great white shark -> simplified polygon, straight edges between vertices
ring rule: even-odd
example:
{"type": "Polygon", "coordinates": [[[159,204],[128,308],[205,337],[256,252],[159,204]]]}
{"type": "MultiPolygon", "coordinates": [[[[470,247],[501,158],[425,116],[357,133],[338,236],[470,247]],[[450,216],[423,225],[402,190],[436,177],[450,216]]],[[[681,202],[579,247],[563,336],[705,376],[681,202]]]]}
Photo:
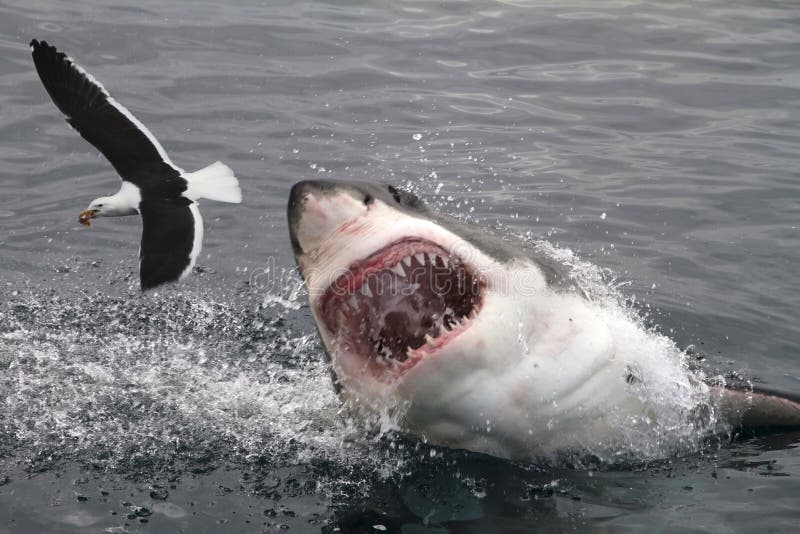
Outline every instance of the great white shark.
{"type": "Polygon", "coordinates": [[[299,271],[307,286],[310,308],[331,365],[336,390],[348,406],[361,413],[388,420],[396,428],[436,444],[510,458],[550,457],[564,453],[588,454],[611,460],[623,456],[658,457],[697,447],[705,437],[739,428],[800,428],[800,397],[750,388],[733,389],[711,384],[703,374],[688,367],[682,353],[668,338],[644,327],[631,311],[592,296],[574,277],[569,266],[542,247],[499,237],[477,226],[434,212],[414,194],[394,186],[355,182],[303,181],[293,185],[288,204],[289,233],[299,271]]]}

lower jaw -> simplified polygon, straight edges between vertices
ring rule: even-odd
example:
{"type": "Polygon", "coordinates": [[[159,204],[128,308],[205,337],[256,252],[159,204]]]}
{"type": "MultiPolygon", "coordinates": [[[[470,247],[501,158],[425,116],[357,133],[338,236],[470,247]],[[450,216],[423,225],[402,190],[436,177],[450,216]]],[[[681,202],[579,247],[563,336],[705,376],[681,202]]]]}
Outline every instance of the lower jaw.
{"type": "Polygon", "coordinates": [[[357,380],[367,377],[372,380],[386,385],[390,385],[395,383],[418,364],[422,361],[422,356],[416,357],[412,356],[407,358],[403,361],[399,361],[390,359],[380,362],[376,356],[364,356],[342,347],[340,350],[340,357],[347,359],[349,363],[344,370],[348,373],[349,378],[357,380]]]}
{"type": "Polygon", "coordinates": [[[415,349],[409,349],[406,359],[402,361],[392,359],[382,362],[374,355],[365,355],[343,343],[333,342],[334,351],[338,354],[340,361],[346,361],[347,363],[342,370],[347,374],[349,379],[359,381],[366,377],[385,386],[397,386],[405,376],[414,371],[427,360],[440,357],[445,355],[453,342],[468,329],[469,325],[465,325],[457,330],[447,332],[415,349]]]}

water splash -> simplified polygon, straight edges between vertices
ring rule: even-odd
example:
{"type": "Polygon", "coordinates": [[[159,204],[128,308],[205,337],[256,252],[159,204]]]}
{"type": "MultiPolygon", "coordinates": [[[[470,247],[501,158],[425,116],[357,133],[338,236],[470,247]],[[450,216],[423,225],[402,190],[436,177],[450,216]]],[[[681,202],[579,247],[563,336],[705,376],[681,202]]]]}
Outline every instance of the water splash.
{"type": "Polygon", "coordinates": [[[567,267],[569,277],[578,289],[594,303],[612,332],[616,349],[615,357],[630,362],[629,390],[649,409],[635,416],[612,417],[612,424],[619,430],[620,438],[618,444],[584,443],[585,450],[592,456],[607,464],[644,461],[695,452],[707,446],[719,436],[729,433],[731,429],[721,417],[719,408],[709,394],[709,390],[705,383],[706,377],[702,369],[690,369],[690,357],[669,338],[644,324],[649,314],[636,308],[634,299],[627,298],[620,289],[627,284],[618,280],[610,270],[601,268],[580,258],[567,248],[558,248],[547,242],[527,239],[528,243],[538,252],[567,267]]]}
{"type": "MultiPolygon", "coordinates": [[[[403,407],[387,406],[375,421],[363,422],[343,408],[334,390],[305,302],[303,285],[291,270],[272,268],[252,277],[232,302],[185,286],[143,295],[130,287],[120,295],[25,288],[7,292],[0,307],[0,452],[6,461],[26,463],[35,472],[72,459],[104,469],[213,469],[222,461],[267,462],[271,465],[328,462],[348,472],[358,465],[384,476],[401,473],[405,455],[394,448],[403,407]],[[375,442],[385,443],[396,456],[386,460],[387,449],[375,450],[375,442]],[[277,278],[280,283],[265,290],[258,281],[277,278]]],[[[682,374],[685,356],[669,339],[647,329],[625,300],[610,273],[577,258],[571,251],[538,241],[530,245],[568,267],[574,282],[603,308],[622,345],[664,362],[660,375],[643,377],[637,395],[658,408],[658,416],[621,421],[629,451],[646,459],[698,448],[715,418],[713,406],[704,406],[703,393],[682,374]],[[686,424],[687,415],[705,409],[706,424],[701,429],[686,424]]],[[[619,461],[617,453],[587,443],[587,450],[604,461],[619,461]]]]}
{"type": "Polygon", "coordinates": [[[297,317],[274,306],[223,303],[196,295],[164,290],[160,295],[131,294],[122,298],[99,295],[69,296],[51,291],[22,291],[5,297],[0,313],[0,419],[3,425],[2,455],[29,463],[36,470],[62,460],[76,458],[108,469],[142,462],[172,464],[179,460],[213,464],[216,451],[226,451],[220,457],[248,457],[269,455],[279,463],[293,462],[314,449],[335,457],[342,439],[342,425],[337,415],[339,404],[331,386],[328,371],[320,357],[316,338],[307,324],[297,324],[297,317]]]}

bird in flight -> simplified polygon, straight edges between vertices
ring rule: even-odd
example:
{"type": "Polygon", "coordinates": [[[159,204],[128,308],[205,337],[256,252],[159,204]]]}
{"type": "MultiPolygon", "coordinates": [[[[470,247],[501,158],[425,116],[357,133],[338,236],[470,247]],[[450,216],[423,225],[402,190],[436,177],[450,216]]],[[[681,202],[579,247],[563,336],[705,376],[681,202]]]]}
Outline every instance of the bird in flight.
{"type": "Polygon", "coordinates": [[[131,113],[114,99],[97,80],[66,55],[44,41],[33,39],[30,44],[35,67],[45,88],[70,125],[105,156],[121,177],[122,185],[115,195],[94,199],[79,215],[79,223],[89,226],[92,218],[141,214],[142,228],[140,255],[140,283],[143,290],[182,279],[192,271],[202,247],[203,223],[197,202],[201,198],[231,203],[241,203],[242,197],[238,181],[230,168],[219,161],[195,172],[187,172],[175,165],[152,133],[131,113]]]}

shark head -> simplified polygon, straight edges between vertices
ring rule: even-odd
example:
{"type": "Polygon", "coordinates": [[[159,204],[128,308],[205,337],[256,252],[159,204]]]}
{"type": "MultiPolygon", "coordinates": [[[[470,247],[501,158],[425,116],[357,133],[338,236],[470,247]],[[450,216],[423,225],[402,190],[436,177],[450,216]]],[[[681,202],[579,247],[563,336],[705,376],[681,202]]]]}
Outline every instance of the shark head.
{"type": "Polygon", "coordinates": [[[299,182],[292,190],[289,206],[290,233],[299,269],[308,287],[310,304],[324,344],[333,361],[336,372],[346,389],[374,393],[393,387],[420,363],[447,349],[470,330],[486,304],[491,282],[485,275],[495,265],[493,259],[433,220],[435,216],[417,196],[394,187],[359,183],[299,182]]]}
{"type": "Polygon", "coordinates": [[[363,406],[383,406],[387,400],[406,406],[401,425],[436,442],[505,456],[514,455],[508,448],[529,448],[527,433],[520,442],[499,437],[521,419],[547,419],[555,402],[565,401],[593,375],[607,365],[614,351],[609,329],[584,304],[583,296],[572,290],[557,266],[477,227],[434,213],[416,195],[393,186],[353,182],[303,181],[292,187],[288,209],[290,235],[299,270],[307,285],[311,310],[331,362],[340,395],[363,406]]]}
{"type": "MultiPolygon", "coordinates": [[[[729,407],[734,405],[739,418],[747,409],[743,401],[731,402],[730,393],[720,390],[718,403],[713,403],[707,386],[685,367],[681,353],[668,338],[647,330],[616,304],[597,302],[572,282],[569,269],[535,247],[498,237],[481,228],[434,212],[414,194],[392,186],[360,182],[302,181],[292,187],[288,208],[290,235],[297,264],[308,289],[310,307],[331,364],[337,391],[351,407],[391,414],[392,426],[425,437],[429,442],[507,457],[528,458],[575,450],[615,459],[621,451],[640,456],[662,456],[695,443],[722,419],[737,421],[729,407]]],[[[780,405],[772,396],[764,403],[765,422],[775,421],[775,414],[800,425],[800,404],[780,405]]]]}

